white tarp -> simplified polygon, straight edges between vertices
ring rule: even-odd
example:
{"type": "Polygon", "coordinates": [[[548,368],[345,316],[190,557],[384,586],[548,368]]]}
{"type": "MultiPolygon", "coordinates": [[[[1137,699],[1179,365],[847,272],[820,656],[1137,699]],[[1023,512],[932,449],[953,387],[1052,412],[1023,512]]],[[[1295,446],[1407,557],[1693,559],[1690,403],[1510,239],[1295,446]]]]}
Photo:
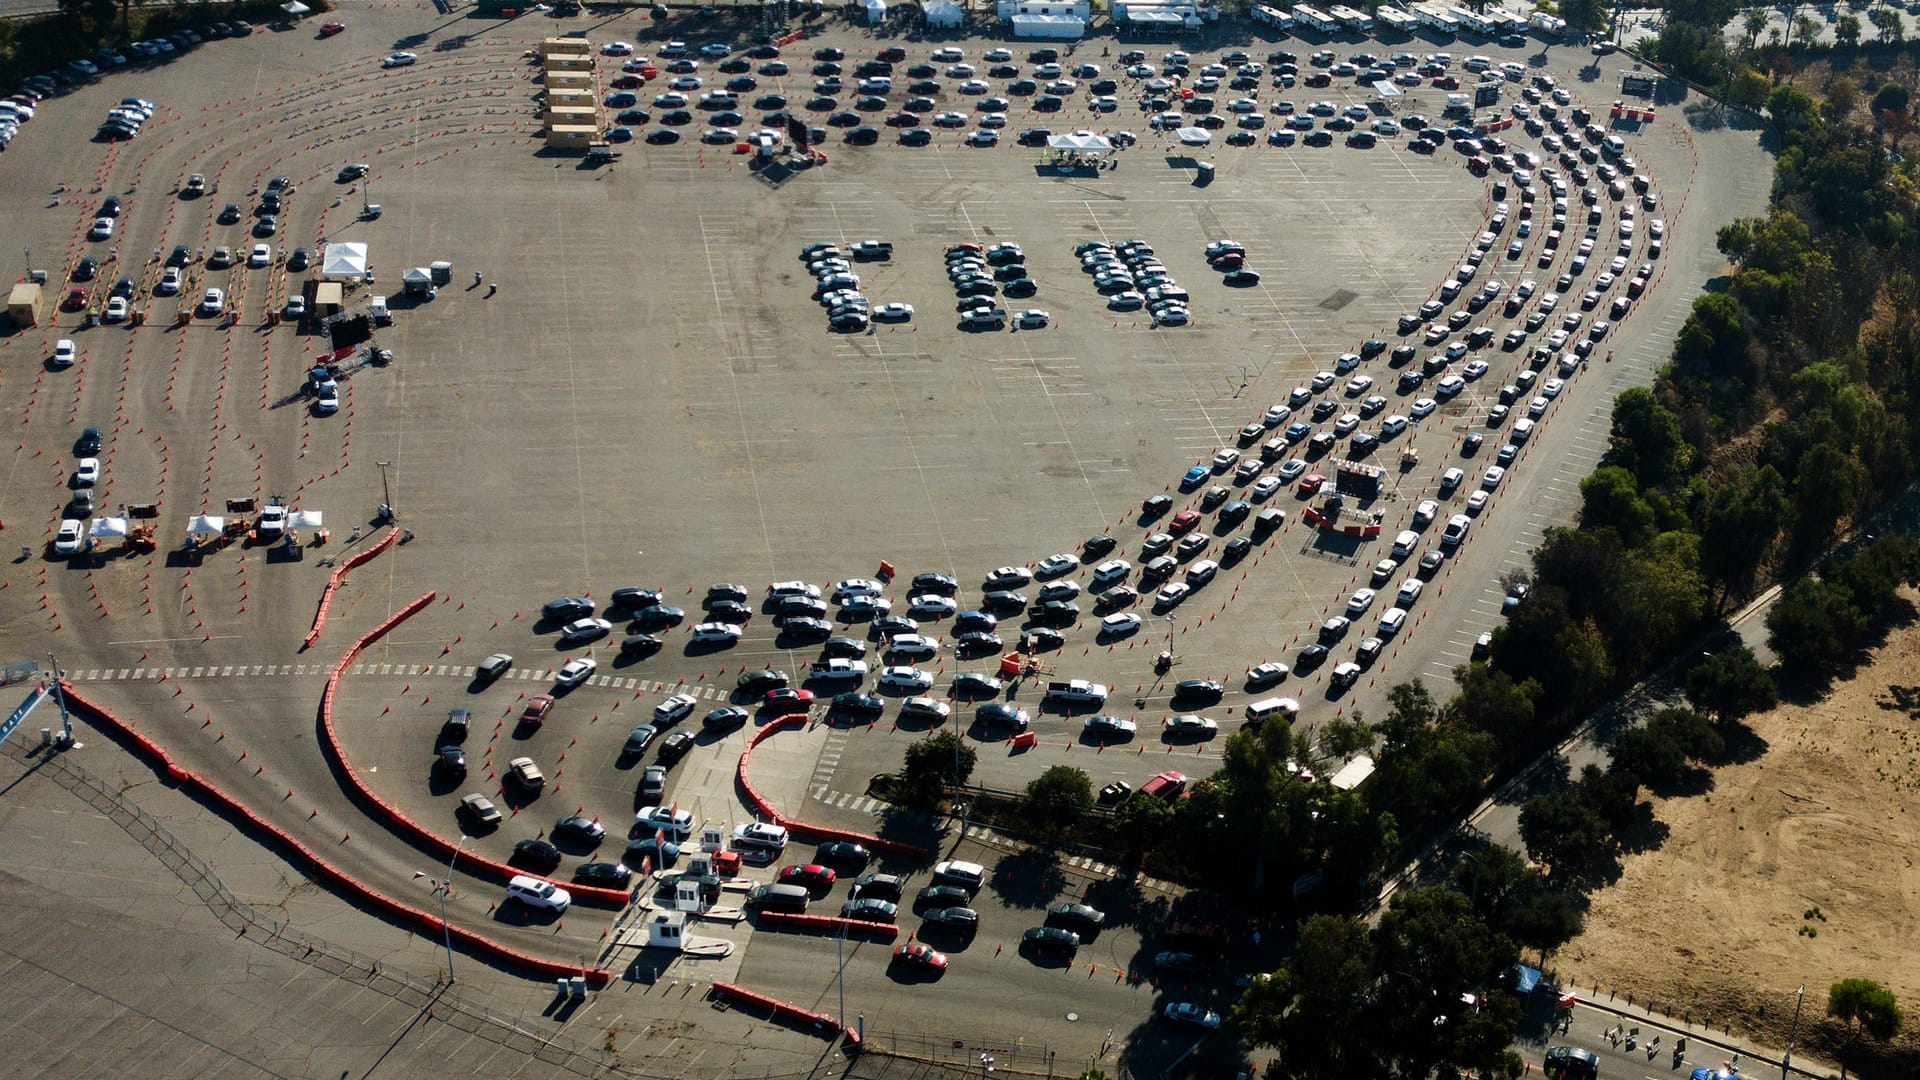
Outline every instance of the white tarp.
{"type": "Polygon", "coordinates": [[[1014,15],[1009,21],[1017,38],[1080,39],[1086,32],[1086,20],[1073,15],[1037,14],[1025,13],[1014,15]]]}
{"type": "Polygon", "coordinates": [[[961,25],[964,17],[962,9],[959,5],[948,0],[934,0],[923,5],[923,12],[929,26],[940,28],[955,28],[961,25]]]}
{"type": "Polygon", "coordinates": [[[1071,134],[1052,135],[1048,139],[1048,148],[1057,151],[1069,151],[1085,153],[1111,151],[1112,143],[1104,137],[1091,134],[1075,133],[1071,134]]]}
{"type": "Polygon", "coordinates": [[[887,13],[887,6],[884,0],[865,0],[865,12],[867,20],[870,25],[877,25],[884,21],[887,13]]]}
{"type": "Polygon", "coordinates": [[[311,8],[298,0],[289,0],[289,2],[282,5],[281,9],[285,14],[297,18],[311,12],[311,8]]]}
{"type": "Polygon", "coordinates": [[[90,532],[93,537],[124,537],[128,535],[130,528],[129,518],[121,517],[104,517],[93,520],[90,532]]]}
{"type": "Polygon", "coordinates": [[[365,243],[353,242],[327,243],[322,261],[321,276],[329,278],[364,278],[368,270],[368,247],[365,243]]]}
{"type": "Polygon", "coordinates": [[[225,521],[224,517],[212,515],[197,515],[190,519],[187,531],[190,536],[214,536],[221,535],[225,528],[225,521]]]}
{"type": "Polygon", "coordinates": [[[291,529],[318,529],[324,526],[323,511],[294,511],[288,518],[287,527],[291,529]]]}
{"type": "Polygon", "coordinates": [[[1210,133],[1203,129],[1194,127],[1181,127],[1175,133],[1178,141],[1184,145],[1193,146],[1203,146],[1211,144],[1212,139],[1210,133]]]}
{"type": "Polygon", "coordinates": [[[1187,18],[1177,11],[1163,10],[1147,10],[1129,9],[1124,16],[1127,22],[1134,26],[1148,29],[1175,30],[1185,27],[1188,23],[1187,18]]]}

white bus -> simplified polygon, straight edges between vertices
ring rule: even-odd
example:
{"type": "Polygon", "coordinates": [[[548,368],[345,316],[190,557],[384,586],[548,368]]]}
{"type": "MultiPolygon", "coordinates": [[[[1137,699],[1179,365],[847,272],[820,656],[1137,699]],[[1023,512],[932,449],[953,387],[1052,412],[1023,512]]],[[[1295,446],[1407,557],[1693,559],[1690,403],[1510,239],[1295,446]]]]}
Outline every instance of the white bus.
{"type": "Polygon", "coordinates": [[[1434,5],[1421,5],[1413,8],[1413,15],[1422,25],[1439,33],[1449,36],[1457,35],[1461,28],[1459,20],[1455,18],[1450,8],[1434,5]]]}
{"type": "Polygon", "coordinates": [[[1340,24],[1325,12],[1307,5],[1295,5],[1291,13],[1296,24],[1308,27],[1322,33],[1330,34],[1340,30],[1340,24]]]}
{"type": "Polygon", "coordinates": [[[1374,28],[1374,21],[1372,17],[1361,11],[1346,6],[1336,5],[1330,8],[1328,14],[1344,28],[1359,33],[1371,33],[1374,28]]]}
{"type": "Polygon", "coordinates": [[[1411,33],[1416,23],[1414,16],[1395,8],[1383,6],[1374,12],[1374,20],[1389,30],[1403,34],[1411,33]]]}

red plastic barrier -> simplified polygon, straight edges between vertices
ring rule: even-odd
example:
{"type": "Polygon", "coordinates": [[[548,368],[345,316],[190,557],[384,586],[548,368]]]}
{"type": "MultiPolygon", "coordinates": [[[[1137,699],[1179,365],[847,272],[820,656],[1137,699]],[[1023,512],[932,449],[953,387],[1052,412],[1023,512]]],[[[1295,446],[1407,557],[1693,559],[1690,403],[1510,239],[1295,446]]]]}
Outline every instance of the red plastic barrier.
{"type": "MultiPolygon", "coordinates": [[[[814,1012],[731,983],[716,981],[711,984],[715,995],[758,1007],[772,1013],[777,1017],[793,1022],[824,1029],[831,1036],[841,1035],[843,1028],[839,1021],[828,1015],[814,1012]]],[[[856,1049],[861,1043],[856,1029],[844,1029],[845,1041],[856,1049]]]]}
{"type": "Polygon", "coordinates": [[[931,852],[917,845],[857,832],[809,823],[784,816],[753,787],[746,773],[753,748],[761,741],[782,730],[792,727],[803,727],[809,719],[805,714],[788,714],[774,718],[753,733],[741,754],[737,768],[737,782],[747,801],[760,818],[786,826],[795,836],[818,840],[842,840],[861,844],[873,850],[889,852],[924,859],[931,856],[931,852]]]}
{"type": "Polygon", "coordinates": [[[603,987],[612,980],[611,972],[601,968],[587,968],[536,957],[508,947],[465,928],[445,922],[431,912],[412,907],[376,891],[330,863],[292,835],[268,821],[200,775],[180,768],[164,749],[105,708],[80,695],[69,682],[60,684],[68,706],[100,727],[114,731],[164,768],[170,779],[226,813],[241,820],[297,855],[317,876],[354,895],[366,905],[432,934],[450,934],[470,952],[485,958],[550,977],[584,977],[603,987]]]}
{"type": "Polygon", "coordinates": [[[312,626],[305,638],[305,647],[311,647],[317,641],[327,619],[333,597],[348,572],[379,554],[394,543],[401,530],[396,524],[380,540],[352,556],[338,566],[330,576],[316,611],[312,626]]]}
{"type": "Polygon", "coordinates": [[[762,911],[759,918],[763,924],[838,933],[843,930],[850,934],[863,934],[890,941],[896,939],[899,931],[895,924],[830,916],[768,911],[762,911]]]}
{"type": "MultiPolygon", "coordinates": [[[[332,714],[333,699],[340,679],[361,651],[436,599],[436,593],[428,592],[394,614],[352,644],[330,673],[321,701],[320,716],[325,736],[323,748],[346,777],[355,794],[365,803],[377,809],[389,827],[446,858],[452,858],[459,846],[411,819],[383,800],[362,779],[349,760],[335,730],[332,714]]],[[[527,871],[468,852],[461,852],[460,865],[466,872],[504,882],[527,871]]],[[[631,900],[627,891],[557,881],[566,888],[576,900],[597,902],[623,907],[631,900]]]]}

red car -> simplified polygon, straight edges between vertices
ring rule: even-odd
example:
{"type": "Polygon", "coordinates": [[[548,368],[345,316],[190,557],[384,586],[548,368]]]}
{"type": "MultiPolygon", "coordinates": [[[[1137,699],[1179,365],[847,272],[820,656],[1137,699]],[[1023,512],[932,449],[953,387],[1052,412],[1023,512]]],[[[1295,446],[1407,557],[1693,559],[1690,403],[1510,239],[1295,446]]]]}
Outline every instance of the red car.
{"type": "Polygon", "coordinates": [[[977,254],[984,254],[985,249],[982,244],[971,242],[960,242],[946,246],[944,252],[947,256],[963,252],[977,254]]]}
{"type": "Polygon", "coordinates": [[[1433,87],[1446,90],[1457,90],[1460,84],[1458,79],[1451,75],[1436,76],[1432,81],[1433,87]]]}
{"type": "Polygon", "coordinates": [[[784,867],[778,875],[780,883],[800,885],[804,887],[826,889],[831,887],[837,879],[837,874],[833,869],[817,864],[803,864],[784,867]]]}
{"type": "Polygon", "coordinates": [[[69,311],[75,311],[83,309],[88,304],[89,294],[88,289],[81,287],[75,287],[70,289],[62,304],[63,309],[69,311]]]}
{"type": "Polygon", "coordinates": [[[1326,482],[1326,478],[1320,474],[1308,474],[1301,479],[1297,489],[1302,496],[1311,496],[1317,493],[1326,482]]]}
{"type": "Polygon", "coordinates": [[[897,946],[893,953],[893,960],[900,963],[924,968],[936,972],[944,971],[948,965],[948,957],[923,943],[907,943],[897,946]]]}
{"type": "Polygon", "coordinates": [[[1197,526],[1202,520],[1202,515],[1199,511],[1192,509],[1187,509],[1181,511],[1174,516],[1168,526],[1168,531],[1175,536],[1180,536],[1189,532],[1197,526]]]}
{"type": "Polygon", "coordinates": [[[319,29],[318,35],[321,39],[333,36],[342,32],[346,29],[346,25],[342,22],[335,21],[322,24],[319,29]]]}
{"type": "Polygon", "coordinates": [[[541,724],[555,702],[555,698],[549,694],[539,694],[529,699],[520,719],[522,723],[535,726],[541,724]]]}
{"type": "Polygon", "coordinates": [[[1236,252],[1228,252],[1215,257],[1211,264],[1214,269],[1220,271],[1228,271],[1242,268],[1244,261],[1244,255],[1236,252]]]}
{"type": "Polygon", "coordinates": [[[785,712],[790,711],[803,711],[810,707],[816,698],[811,690],[788,688],[781,688],[769,692],[764,699],[764,705],[769,710],[785,712]]]}

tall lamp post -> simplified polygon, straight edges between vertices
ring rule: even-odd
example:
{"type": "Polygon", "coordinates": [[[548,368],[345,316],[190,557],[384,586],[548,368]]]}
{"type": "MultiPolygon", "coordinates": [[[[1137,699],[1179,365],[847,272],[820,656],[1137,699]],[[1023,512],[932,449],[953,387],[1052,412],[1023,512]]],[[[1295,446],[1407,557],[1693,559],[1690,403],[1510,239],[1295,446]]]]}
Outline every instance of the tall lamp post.
{"type": "Polygon", "coordinates": [[[390,516],[392,512],[392,503],[389,480],[389,471],[393,464],[391,460],[379,460],[375,462],[381,473],[383,492],[383,506],[390,516]]]}
{"type": "Polygon", "coordinates": [[[1796,995],[1796,1005],[1785,1050],[1782,1056],[1782,1080],[1788,1080],[1792,1050],[1797,1032],[1797,1025],[1804,1000],[1805,988],[1803,983],[1798,989],[1796,995]]]}
{"type": "Polygon", "coordinates": [[[451,947],[451,931],[447,907],[448,897],[451,892],[455,861],[471,838],[463,833],[448,862],[446,879],[435,886],[434,891],[440,895],[444,940],[447,959],[447,982],[449,986],[454,983],[453,962],[453,951],[451,947]]]}

